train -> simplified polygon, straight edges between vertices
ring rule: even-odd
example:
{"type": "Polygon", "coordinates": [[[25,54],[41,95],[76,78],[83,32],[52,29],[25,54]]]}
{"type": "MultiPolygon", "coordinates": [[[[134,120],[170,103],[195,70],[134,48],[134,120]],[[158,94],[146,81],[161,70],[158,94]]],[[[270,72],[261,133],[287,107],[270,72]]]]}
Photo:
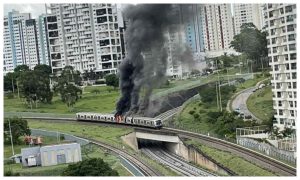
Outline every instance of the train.
{"type": "Polygon", "coordinates": [[[80,113],[76,113],[76,120],[79,121],[87,121],[100,122],[104,122],[118,124],[124,124],[134,126],[147,127],[151,128],[160,129],[162,126],[162,120],[157,118],[142,117],[128,116],[116,116],[112,114],[93,113],[89,112],[78,112],[80,113]]]}

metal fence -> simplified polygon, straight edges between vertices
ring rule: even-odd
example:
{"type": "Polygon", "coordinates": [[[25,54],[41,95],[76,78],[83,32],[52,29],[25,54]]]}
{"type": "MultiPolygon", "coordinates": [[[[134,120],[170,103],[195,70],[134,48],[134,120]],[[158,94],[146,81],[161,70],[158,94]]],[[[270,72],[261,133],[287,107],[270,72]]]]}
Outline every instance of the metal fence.
{"type": "Polygon", "coordinates": [[[295,152],[282,150],[263,142],[259,142],[255,140],[249,138],[241,137],[237,137],[237,144],[238,144],[247,148],[255,150],[267,155],[275,158],[281,160],[294,164],[296,164],[296,154],[295,152]]]}
{"type": "Polygon", "coordinates": [[[44,136],[57,137],[57,140],[60,141],[61,139],[62,138],[69,141],[75,141],[81,145],[81,146],[84,145],[88,144],[89,142],[88,140],[78,137],[65,133],[52,131],[49,131],[37,129],[31,129],[31,134],[35,136],[42,135],[44,136]]]}

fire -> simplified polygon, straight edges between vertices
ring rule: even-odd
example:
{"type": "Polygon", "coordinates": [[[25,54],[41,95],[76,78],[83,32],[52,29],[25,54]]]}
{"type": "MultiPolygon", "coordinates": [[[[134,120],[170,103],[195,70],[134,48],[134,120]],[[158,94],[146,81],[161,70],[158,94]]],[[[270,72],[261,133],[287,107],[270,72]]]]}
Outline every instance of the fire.
{"type": "Polygon", "coordinates": [[[115,118],[117,121],[117,123],[120,123],[123,119],[124,118],[120,115],[116,114],[115,117],[115,118]]]}

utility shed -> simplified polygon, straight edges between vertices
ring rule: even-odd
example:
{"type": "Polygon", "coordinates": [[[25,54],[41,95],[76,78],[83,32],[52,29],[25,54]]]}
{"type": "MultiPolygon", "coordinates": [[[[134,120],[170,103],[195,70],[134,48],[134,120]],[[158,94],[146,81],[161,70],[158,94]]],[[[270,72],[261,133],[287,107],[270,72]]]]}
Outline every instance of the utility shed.
{"type": "Polygon", "coordinates": [[[60,164],[77,162],[82,161],[80,144],[76,143],[73,143],[69,144],[65,144],[51,145],[40,147],[25,148],[21,149],[22,158],[22,162],[23,166],[39,166],[37,165],[46,166],[50,166],[60,164]]]}
{"type": "Polygon", "coordinates": [[[22,165],[28,167],[33,166],[37,166],[41,165],[40,151],[40,147],[31,147],[29,148],[22,148],[21,151],[22,161],[22,165]],[[32,160],[35,160],[35,164],[31,164],[32,160]]]}
{"type": "Polygon", "coordinates": [[[41,158],[41,165],[44,166],[48,166],[60,164],[69,163],[78,162],[82,160],[81,154],[81,150],[80,145],[76,143],[71,143],[73,144],[62,144],[49,146],[45,146],[40,148],[41,158]]]}

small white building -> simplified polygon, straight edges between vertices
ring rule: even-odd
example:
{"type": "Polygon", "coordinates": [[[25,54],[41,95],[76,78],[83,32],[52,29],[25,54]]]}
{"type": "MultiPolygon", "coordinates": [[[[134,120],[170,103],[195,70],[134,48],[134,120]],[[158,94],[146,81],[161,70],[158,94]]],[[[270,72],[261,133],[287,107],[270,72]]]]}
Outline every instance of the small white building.
{"type": "Polygon", "coordinates": [[[23,166],[28,166],[26,167],[35,166],[49,166],[61,164],[68,163],[78,162],[82,160],[80,144],[76,143],[72,143],[70,144],[62,144],[39,147],[23,148],[21,149],[22,161],[23,166]]]}

